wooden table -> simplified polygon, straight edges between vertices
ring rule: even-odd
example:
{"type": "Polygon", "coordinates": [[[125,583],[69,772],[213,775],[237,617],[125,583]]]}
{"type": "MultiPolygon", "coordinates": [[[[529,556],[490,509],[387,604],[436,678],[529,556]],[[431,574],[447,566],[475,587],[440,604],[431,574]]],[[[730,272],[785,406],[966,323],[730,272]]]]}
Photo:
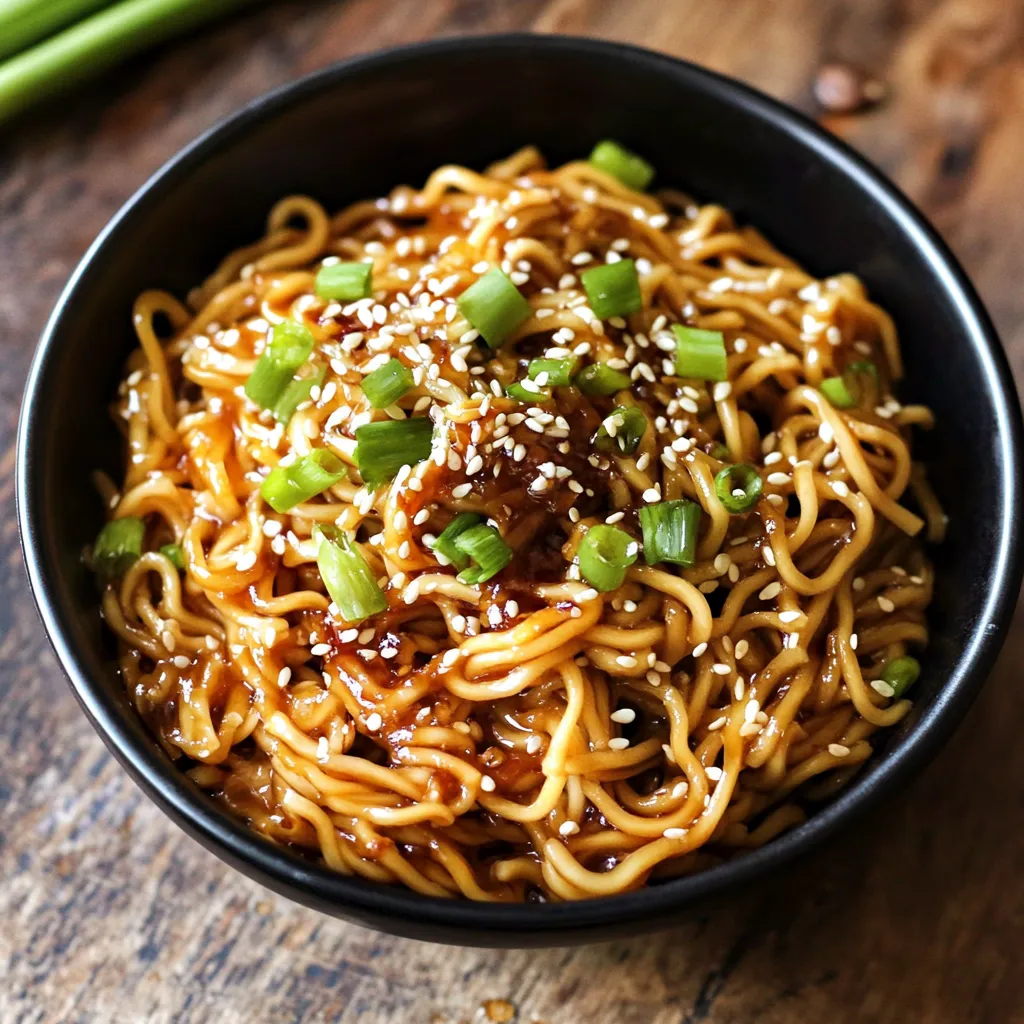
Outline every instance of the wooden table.
{"type": "Polygon", "coordinates": [[[247,881],[183,835],[147,801],[108,755],[74,703],[36,620],[17,547],[12,477],[16,410],[30,355],[47,313],[75,263],[111,214],[159,164],[211,123],[272,86],[349,54],[437,35],[515,29],[594,34],[653,46],[738,76],[801,107],[811,107],[809,84],[822,60],[853,60],[885,76],[891,101],[867,115],[834,119],[829,125],[885,168],[931,216],[964,261],[992,311],[1018,373],[1024,374],[1024,14],[1019,0],[495,0],[351,0],[347,2],[274,4],[155,53],[33,114],[0,136],[0,444],[0,496],[5,554],[0,572],[0,1022],[484,1021],[484,1001],[505,998],[518,1010],[518,1023],[667,1024],[671,1022],[1005,1022],[1024,1019],[1024,975],[1018,963],[1024,934],[1024,853],[1023,632],[1012,635],[991,683],[948,749],[904,794],[820,854],[720,913],[650,938],[547,953],[453,950],[382,936],[299,908],[247,881]]]}

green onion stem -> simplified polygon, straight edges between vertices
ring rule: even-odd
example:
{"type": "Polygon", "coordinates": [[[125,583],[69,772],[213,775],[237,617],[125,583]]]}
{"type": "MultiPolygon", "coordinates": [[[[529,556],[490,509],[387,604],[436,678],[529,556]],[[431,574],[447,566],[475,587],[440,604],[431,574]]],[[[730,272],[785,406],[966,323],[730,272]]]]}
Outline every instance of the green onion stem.
{"type": "Polygon", "coordinates": [[[643,536],[645,561],[650,565],[667,562],[689,568],[695,563],[697,542],[701,517],[701,507],[695,502],[685,499],[679,499],[644,506],[640,509],[639,515],[643,536]]]}
{"type": "Polygon", "coordinates": [[[636,561],[639,545],[626,531],[614,526],[599,524],[590,528],[579,544],[577,551],[580,573],[584,579],[600,592],[616,590],[624,581],[627,568],[636,561]]]}
{"type": "Polygon", "coordinates": [[[110,0],[8,0],[0,6],[0,60],[4,60],[24,50],[37,42],[86,17],[107,4],[110,0]]]}
{"type": "MultiPolygon", "coordinates": [[[[90,74],[95,74],[136,52],[253,1],[249,0],[122,0],[0,64],[0,121],[11,117],[35,102],[60,91],[90,74]]],[[[36,7],[48,6],[36,0],[36,7]]]]}

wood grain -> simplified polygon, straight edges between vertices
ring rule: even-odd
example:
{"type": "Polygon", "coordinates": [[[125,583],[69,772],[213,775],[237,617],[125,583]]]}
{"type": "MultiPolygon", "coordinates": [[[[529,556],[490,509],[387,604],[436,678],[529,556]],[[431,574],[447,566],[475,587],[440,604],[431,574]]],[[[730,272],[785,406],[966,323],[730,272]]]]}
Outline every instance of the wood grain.
{"type": "Polygon", "coordinates": [[[886,169],[932,217],[964,261],[993,313],[1019,377],[1024,376],[1024,178],[1024,12],[1020,0],[560,0],[351,0],[327,3],[277,3],[155,52],[25,118],[0,140],[0,524],[5,552],[0,571],[0,1022],[456,1022],[485,1020],[485,1000],[509,999],[520,1022],[634,1024],[766,1022],[1004,1022],[1024,1020],[1024,977],[1017,963],[1024,934],[1024,746],[1016,738],[1024,709],[1024,632],[1015,630],[988,688],[949,747],[907,791],[820,855],[715,915],[646,939],[554,952],[453,950],[385,937],[299,909],[239,876],[184,836],[147,802],[107,754],[70,697],[35,617],[18,553],[13,510],[13,443],[20,392],[35,340],[63,282],[88,244],[116,208],[164,159],[216,120],[273,85],[352,53],[442,35],[522,28],[598,35],[652,46],[735,75],[808,110],[813,71],[825,60],[853,61],[884,78],[893,89],[890,102],[867,115],[831,119],[830,126],[886,169]]]}

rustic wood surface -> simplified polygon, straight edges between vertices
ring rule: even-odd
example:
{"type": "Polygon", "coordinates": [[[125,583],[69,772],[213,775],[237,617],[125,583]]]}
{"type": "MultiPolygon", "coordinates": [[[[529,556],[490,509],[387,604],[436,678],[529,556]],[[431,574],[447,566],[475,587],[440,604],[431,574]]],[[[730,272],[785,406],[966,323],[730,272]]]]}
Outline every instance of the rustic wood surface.
{"type": "Polygon", "coordinates": [[[882,166],[923,206],[958,252],[988,303],[1019,375],[1024,374],[1024,15],[1021,0],[467,0],[351,0],[342,2],[272,4],[148,55],[7,128],[0,136],[0,516],[5,553],[0,574],[0,1021],[462,1022],[505,1018],[514,1007],[519,1023],[667,1024],[671,1022],[1005,1022],[1024,1019],[1024,974],[1018,964],[1024,933],[1024,744],[1019,743],[1024,637],[1019,624],[987,689],[950,746],[908,790],[831,848],[724,911],[655,937],[551,953],[456,950],[389,938],[300,909],[235,873],[182,834],[138,792],[85,723],[48,649],[31,603],[17,546],[12,477],[16,414],[30,355],[47,313],[79,256],[116,208],[161,162],[211,123],[271,86],[355,52],[441,35],[514,29],[591,34],[646,44],[729,72],[805,109],[812,109],[810,83],[823,60],[854,61],[885,78],[891,99],[874,112],[826,122],[882,166]]]}

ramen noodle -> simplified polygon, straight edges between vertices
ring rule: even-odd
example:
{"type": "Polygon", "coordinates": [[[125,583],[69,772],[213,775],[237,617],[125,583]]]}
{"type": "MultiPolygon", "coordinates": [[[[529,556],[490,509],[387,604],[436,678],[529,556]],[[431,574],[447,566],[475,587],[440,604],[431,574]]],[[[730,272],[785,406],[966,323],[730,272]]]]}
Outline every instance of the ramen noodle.
{"type": "Polygon", "coordinates": [[[850,273],[817,280],[718,205],[700,205],[674,190],[649,191],[650,166],[609,141],[589,158],[550,170],[532,147],[479,173],[456,165],[438,168],[418,191],[406,186],[330,215],[312,197],[288,196],[270,211],[265,237],[233,253],[183,302],[159,290],[140,294],[133,310],[137,338],[113,410],[128,445],[124,480],[98,479],[112,516],[88,556],[103,583],[102,612],[118,641],[121,674],[132,702],[170,757],[253,829],[340,872],[434,896],[503,901],[564,900],[614,894],[700,869],[771,840],[851,779],[871,755],[876,735],[907,715],[934,577],[922,544],[941,540],[945,520],[911,451],[911,428],[930,426],[931,412],[893,397],[903,369],[894,323],[850,273]]]}

